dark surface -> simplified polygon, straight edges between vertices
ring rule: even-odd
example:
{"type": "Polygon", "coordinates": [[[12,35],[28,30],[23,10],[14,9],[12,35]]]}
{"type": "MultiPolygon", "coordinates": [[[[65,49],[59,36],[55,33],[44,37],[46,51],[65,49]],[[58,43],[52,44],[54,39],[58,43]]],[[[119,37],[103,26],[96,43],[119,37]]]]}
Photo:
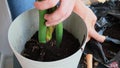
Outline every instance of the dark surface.
{"type": "MultiPolygon", "coordinates": [[[[104,3],[100,3],[91,5],[90,7],[96,15],[98,19],[97,23],[95,27],[97,31],[101,34],[105,34],[103,35],[108,36],[115,39],[120,40],[120,8],[119,10],[120,5],[120,1],[118,0],[110,0],[104,3]]],[[[109,67],[108,68],[120,68],[120,44],[116,44],[112,42],[108,42],[100,43],[97,41],[93,39],[91,39],[87,44],[85,48],[85,50],[81,60],[79,64],[79,67],[77,68],[86,68],[86,61],[85,56],[88,52],[89,53],[93,54],[94,60],[93,64],[93,68],[107,68],[106,66],[111,66],[109,67]],[[105,62],[103,59],[102,50],[105,56],[108,60],[108,62],[105,62]],[[100,47],[99,49],[98,44],[95,44],[96,42],[100,44],[101,44],[102,49],[100,51],[100,47]],[[98,65],[95,66],[94,64],[96,61],[98,65]],[[116,67],[112,67],[115,65],[116,65],[116,67]]]]}
{"type": "MultiPolygon", "coordinates": [[[[89,53],[93,54],[94,58],[94,60],[93,65],[95,62],[100,63],[95,67],[94,68],[98,67],[96,68],[108,68],[103,65],[104,64],[108,66],[113,63],[116,62],[116,63],[119,67],[120,68],[120,45],[112,43],[113,42],[105,42],[100,45],[103,47],[103,50],[107,59],[110,61],[107,63],[104,62],[102,57],[101,54],[100,50],[98,48],[94,43],[96,41],[92,40],[88,42],[84,52],[85,52],[83,55],[81,60],[79,64],[80,64],[78,68],[86,68],[86,63],[85,65],[86,60],[85,57],[85,53],[89,53]]],[[[109,27],[104,31],[104,35],[111,36],[109,37],[115,38],[120,40],[120,25],[118,22],[117,24],[114,24],[110,27],[109,27]]]]}
{"type": "MultiPolygon", "coordinates": [[[[120,68],[120,55],[119,57],[120,51],[120,44],[108,43],[104,43],[101,45],[104,45],[103,48],[107,58],[112,61],[116,61],[118,63],[119,67],[120,68]]],[[[120,24],[119,23],[117,24],[118,23],[114,24],[114,25],[110,27],[105,30],[104,35],[107,35],[113,38],[115,38],[119,40],[120,40],[120,24]]]]}
{"type": "Polygon", "coordinates": [[[51,40],[45,44],[42,44],[38,42],[38,32],[36,32],[32,38],[25,44],[25,48],[22,53],[22,55],[30,59],[40,61],[54,61],[62,59],[71,55],[77,51],[81,46],[78,40],[79,39],[76,39],[73,35],[68,32],[69,31],[64,30],[63,33],[63,37],[62,42],[59,48],[58,46],[57,48],[56,43],[55,37],[55,33],[54,31],[53,36],[51,40]]]}

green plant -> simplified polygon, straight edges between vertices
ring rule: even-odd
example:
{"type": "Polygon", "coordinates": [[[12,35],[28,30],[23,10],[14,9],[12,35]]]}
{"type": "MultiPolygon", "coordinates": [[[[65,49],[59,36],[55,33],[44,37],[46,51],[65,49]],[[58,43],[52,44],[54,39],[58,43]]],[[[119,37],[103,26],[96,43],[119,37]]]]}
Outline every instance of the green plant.
{"type": "Polygon", "coordinates": [[[45,21],[47,20],[44,19],[44,15],[45,15],[47,11],[45,10],[39,10],[39,28],[38,35],[38,39],[40,43],[46,43],[46,33],[47,27],[45,25],[45,21]]]}
{"type": "Polygon", "coordinates": [[[56,34],[56,44],[59,48],[59,46],[62,40],[63,32],[63,26],[62,22],[55,26],[46,27],[48,26],[45,25],[46,20],[44,19],[44,15],[47,13],[51,13],[55,11],[56,10],[57,6],[54,7],[50,9],[44,10],[39,10],[39,25],[38,38],[40,43],[45,43],[50,40],[51,40],[52,36],[52,34],[55,28],[56,34]]]}

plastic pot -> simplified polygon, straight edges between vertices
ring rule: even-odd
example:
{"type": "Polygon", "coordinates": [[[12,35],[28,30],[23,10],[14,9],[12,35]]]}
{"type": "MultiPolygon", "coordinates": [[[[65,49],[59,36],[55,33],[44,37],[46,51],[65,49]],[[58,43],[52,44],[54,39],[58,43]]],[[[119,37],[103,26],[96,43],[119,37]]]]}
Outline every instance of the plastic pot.
{"type": "Polygon", "coordinates": [[[24,44],[25,46],[26,41],[28,41],[31,37],[38,29],[39,17],[38,19],[39,14],[38,16],[38,10],[34,9],[27,11],[23,13],[14,20],[11,25],[9,29],[8,36],[8,38],[10,46],[12,49],[15,55],[23,68],[77,68],[78,64],[84,49],[86,43],[87,31],[86,25],[85,25],[83,21],[79,16],[74,13],[72,13],[70,17],[63,22],[64,28],[68,31],[72,33],[76,38],[78,38],[80,43],[82,43],[82,45],[80,49],[75,53],[70,56],[57,61],[45,62],[40,61],[36,61],[29,59],[26,58],[21,55],[21,52],[24,48],[24,44]]]}

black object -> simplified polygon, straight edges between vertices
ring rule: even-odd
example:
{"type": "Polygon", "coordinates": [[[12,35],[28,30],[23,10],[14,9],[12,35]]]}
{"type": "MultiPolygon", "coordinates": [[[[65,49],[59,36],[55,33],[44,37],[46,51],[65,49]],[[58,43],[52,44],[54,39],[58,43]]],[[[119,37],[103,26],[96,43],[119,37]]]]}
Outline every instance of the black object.
{"type": "Polygon", "coordinates": [[[112,11],[107,13],[109,14],[119,19],[120,19],[120,11],[112,11]]]}
{"type": "Polygon", "coordinates": [[[112,42],[116,44],[120,44],[120,40],[112,38],[108,36],[106,36],[105,42],[112,42]]]}
{"type": "Polygon", "coordinates": [[[94,42],[95,46],[96,44],[99,49],[101,54],[104,61],[104,63],[108,63],[109,61],[106,57],[101,44],[98,42],[94,42]]]}
{"type": "MultiPolygon", "coordinates": [[[[87,43],[86,49],[88,49],[87,51],[83,51],[89,53],[93,54],[93,58],[97,61],[101,63],[101,64],[105,64],[109,63],[109,61],[105,55],[105,53],[104,53],[102,45],[97,41],[93,39],[91,40],[87,43]],[[88,51],[89,49],[89,52],[88,51]]],[[[108,66],[106,65],[105,65],[106,67],[108,66]]]]}
{"type": "MultiPolygon", "coordinates": [[[[120,30],[119,32],[120,28],[119,29],[120,25],[120,8],[119,10],[120,5],[120,1],[118,0],[110,0],[104,3],[92,4],[90,7],[96,15],[98,19],[96,25],[95,23],[95,28],[98,33],[102,35],[105,35],[106,37],[105,41],[102,43],[99,42],[93,39],[92,39],[88,42],[86,46],[82,57],[85,57],[85,55],[89,53],[93,54],[94,62],[98,62],[99,64],[95,67],[92,68],[113,68],[112,65],[114,64],[117,66],[114,68],[120,68],[120,30]]],[[[80,62],[79,68],[86,68],[85,60],[86,59],[82,58],[80,62]]]]}

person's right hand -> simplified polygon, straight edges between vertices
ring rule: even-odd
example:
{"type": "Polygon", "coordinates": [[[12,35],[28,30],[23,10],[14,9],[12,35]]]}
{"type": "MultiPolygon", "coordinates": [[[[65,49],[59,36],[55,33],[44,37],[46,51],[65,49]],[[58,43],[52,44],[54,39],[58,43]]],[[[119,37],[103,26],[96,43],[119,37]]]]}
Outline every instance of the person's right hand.
{"type": "Polygon", "coordinates": [[[53,7],[57,5],[59,1],[60,1],[60,5],[56,11],[51,14],[45,14],[45,19],[47,20],[46,25],[49,26],[56,25],[64,20],[68,17],[69,17],[73,10],[75,3],[76,0],[43,0],[43,1],[38,2],[38,1],[34,3],[36,4],[34,4],[37,9],[42,10],[48,9],[53,7]]]}
{"type": "Polygon", "coordinates": [[[105,40],[105,36],[101,35],[97,33],[94,27],[96,22],[97,18],[90,8],[89,8],[86,6],[85,5],[82,0],[76,0],[76,3],[74,8],[74,12],[80,16],[82,18],[86,25],[88,30],[88,36],[87,41],[91,40],[90,39],[90,38],[94,38],[96,40],[100,42],[104,42],[105,40]]]}

